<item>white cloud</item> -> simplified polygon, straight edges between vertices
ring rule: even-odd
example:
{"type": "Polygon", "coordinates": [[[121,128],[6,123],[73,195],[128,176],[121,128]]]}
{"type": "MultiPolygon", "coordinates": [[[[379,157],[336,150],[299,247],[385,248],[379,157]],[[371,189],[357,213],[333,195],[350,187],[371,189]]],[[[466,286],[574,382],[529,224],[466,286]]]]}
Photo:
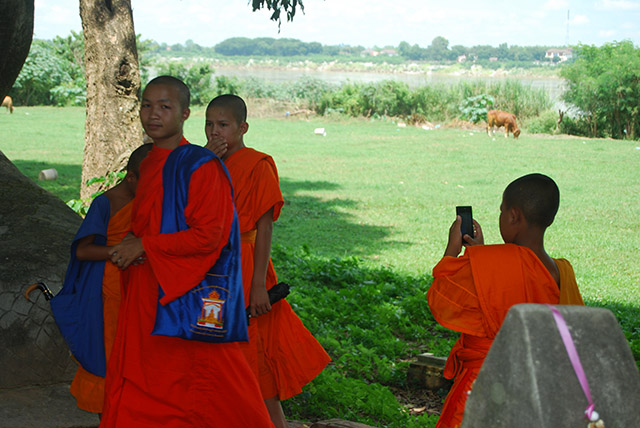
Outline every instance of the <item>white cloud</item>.
{"type": "Polygon", "coordinates": [[[609,39],[613,38],[616,34],[617,33],[616,30],[610,29],[608,30],[600,30],[598,33],[599,37],[609,39]]]}
{"type": "Polygon", "coordinates": [[[543,9],[546,10],[565,10],[569,8],[569,4],[568,1],[564,0],[547,0],[547,2],[543,5],[543,9]]]}
{"type": "Polygon", "coordinates": [[[640,1],[624,0],[602,0],[596,3],[596,8],[604,10],[640,10],[640,1]]]}
{"type": "Polygon", "coordinates": [[[79,13],[79,8],[77,4],[75,9],[66,8],[55,4],[54,2],[47,2],[42,0],[38,0],[35,4],[35,19],[50,25],[69,25],[75,22],[80,22],[79,13]]]}
{"type": "Polygon", "coordinates": [[[583,15],[576,15],[575,17],[571,19],[571,24],[576,25],[582,25],[589,24],[590,22],[589,18],[587,16],[583,15]]]}

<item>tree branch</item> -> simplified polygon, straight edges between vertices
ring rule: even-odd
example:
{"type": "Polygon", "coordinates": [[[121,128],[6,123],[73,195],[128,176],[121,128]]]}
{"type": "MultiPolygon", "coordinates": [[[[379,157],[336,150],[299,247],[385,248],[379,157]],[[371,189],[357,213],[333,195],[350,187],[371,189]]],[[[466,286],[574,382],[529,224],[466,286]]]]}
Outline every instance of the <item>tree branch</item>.
{"type": "Polygon", "coordinates": [[[302,0],[251,0],[253,9],[254,12],[265,7],[273,12],[270,19],[278,22],[278,27],[280,30],[281,20],[281,13],[282,11],[286,12],[287,21],[292,21],[298,7],[304,14],[304,6],[302,0]]]}

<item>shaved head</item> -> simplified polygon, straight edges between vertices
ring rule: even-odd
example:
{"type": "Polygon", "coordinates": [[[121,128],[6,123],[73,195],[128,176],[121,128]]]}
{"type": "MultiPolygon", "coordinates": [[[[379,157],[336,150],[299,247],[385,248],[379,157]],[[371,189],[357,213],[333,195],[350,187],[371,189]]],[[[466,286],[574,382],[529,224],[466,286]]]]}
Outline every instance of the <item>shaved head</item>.
{"type": "Polygon", "coordinates": [[[247,108],[245,103],[243,99],[237,95],[229,94],[224,94],[215,98],[211,101],[207,107],[207,111],[214,107],[218,107],[225,108],[230,110],[239,125],[240,123],[246,122],[247,114],[247,108]]]}
{"type": "Polygon", "coordinates": [[[164,85],[173,87],[178,90],[180,104],[183,109],[189,108],[190,104],[190,93],[189,89],[186,84],[179,79],[172,76],[164,75],[155,78],[150,81],[146,86],[155,85],[164,85]]]}
{"type": "Polygon", "coordinates": [[[559,190],[557,185],[550,177],[538,173],[534,173],[518,178],[508,185],[503,194],[503,201],[507,209],[515,207],[520,209],[528,223],[546,228],[552,224],[559,207],[559,190]]]}
{"type": "Polygon", "coordinates": [[[129,158],[126,168],[126,170],[134,173],[139,178],[139,173],[140,165],[142,161],[147,155],[153,147],[153,143],[147,143],[140,146],[133,151],[129,158]]]}

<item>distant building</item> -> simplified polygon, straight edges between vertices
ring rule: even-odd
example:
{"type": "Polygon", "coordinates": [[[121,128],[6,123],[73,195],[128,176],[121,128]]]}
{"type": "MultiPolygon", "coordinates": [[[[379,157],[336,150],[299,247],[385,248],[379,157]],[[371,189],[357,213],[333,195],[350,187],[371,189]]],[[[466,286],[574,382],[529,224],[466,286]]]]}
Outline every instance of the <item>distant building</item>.
{"type": "Polygon", "coordinates": [[[465,54],[464,54],[457,56],[457,61],[458,63],[462,63],[466,61],[467,58],[465,54]]]}
{"type": "Polygon", "coordinates": [[[547,50],[544,57],[552,61],[556,58],[558,58],[559,62],[563,62],[571,58],[572,58],[572,49],[569,48],[563,49],[552,48],[547,50]]]}
{"type": "Polygon", "coordinates": [[[398,54],[396,50],[394,49],[384,49],[379,52],[380,55],[393,56],[397,56],[398,54]]]}
{"type": "Polygon", "coordinates": [[[497,62],[498,60],[498,58],[496,57],[490,57],[489,60],[491,62],[497,62]]]}
{"type": "Polygon", "coordinates": [[[370,49],[365,50],[361,51],[360,55],[363,56],[370,56],[375,57],[379,55],[380,53],[380,52],[370,49]]]}

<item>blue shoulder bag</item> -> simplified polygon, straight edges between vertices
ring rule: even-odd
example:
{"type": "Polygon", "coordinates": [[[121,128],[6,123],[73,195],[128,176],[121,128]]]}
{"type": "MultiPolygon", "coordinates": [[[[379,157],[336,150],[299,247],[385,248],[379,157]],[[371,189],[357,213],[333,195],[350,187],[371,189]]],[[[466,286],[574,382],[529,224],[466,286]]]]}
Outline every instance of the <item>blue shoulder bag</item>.
{"type": "MultiPolygon", "coordinates": [[[[234,208],[234,216],[229,239],[216,262],[199,284],[179,298],[165,305],[158,301],[155,324],[152,334],[177,337],[185,339],[209,342],[248,341],[247,324],[244,304],[240,256],[240,236],[237,215],[234,208]]],[[[172,233],[188,229],[184,213],[188,200],[188,191],[191,174],[205,163],[214,159],[221,162],[213,153],[202,147],[189,144],[177,147],[169,156],[163,170],[163,185],[164,189],[161,233],[172,233]]],[[[164,293],[159,285],[159,299],[163,297],[164,293]]],[[[226,168],[221,164],[230,182],[226,168]]]]}

